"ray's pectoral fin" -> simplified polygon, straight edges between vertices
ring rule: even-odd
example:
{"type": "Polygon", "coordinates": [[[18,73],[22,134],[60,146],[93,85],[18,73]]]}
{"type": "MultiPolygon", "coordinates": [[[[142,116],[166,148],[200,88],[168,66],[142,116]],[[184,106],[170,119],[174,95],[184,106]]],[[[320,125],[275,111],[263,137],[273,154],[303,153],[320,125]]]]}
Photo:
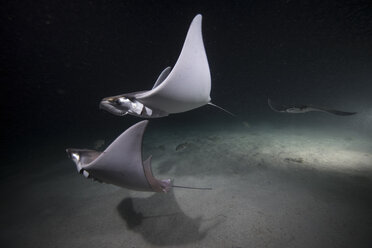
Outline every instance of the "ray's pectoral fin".
{"type": "Polygon", "coordinates": [[[161,73],[157,79],[152,89],[153,89],[160,85],[168,76],[171,71],[171,67],[170,66],[166,68],[161,72],[161,73]]]}
{"type": "Polygon", "coordinates": [[[151,166],[151,162],[152,156],[151,156],[143,162],[143,166],[146,178],[153,190],[157,192],[168,192],[172,186],[171,187],[172,183],[170,179],[160,180],[156,179],[153,175],[151,166]]]}
{"type": "Polygon", "coordinates": [[[210,100],[211,80],[209,66],[204,46],[202,35],[202,16],[197,14],[191,23],[184,42],[181,52],[173,69],[167,68],[162,72],[154,86],[154,88],[136,95],[136,99],[150,108],[158,109],[170,114],[185,112],[202,106],[207,104],[210,100]]]}

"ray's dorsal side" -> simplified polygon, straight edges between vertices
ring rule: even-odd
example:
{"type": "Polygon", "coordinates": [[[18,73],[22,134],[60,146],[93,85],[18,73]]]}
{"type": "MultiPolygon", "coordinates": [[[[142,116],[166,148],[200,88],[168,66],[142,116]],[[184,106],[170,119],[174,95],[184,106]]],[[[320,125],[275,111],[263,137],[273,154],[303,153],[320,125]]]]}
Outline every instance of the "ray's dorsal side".
{"type": "Polygon", "coordinates": [[[202,36],[202,17],[199,13],[193,20],[190,26],[184,43],[181,52],[173,69],[169,67],[164,70],[160,75],[151,90],[120,95],[106,98],[101,101],[100,107],[113,114],[120,116],[129,114],[145,118],[154,118],[163,117],[171,114],[185,112],[210,103],[211,79],[209,67],[202,36]]]}

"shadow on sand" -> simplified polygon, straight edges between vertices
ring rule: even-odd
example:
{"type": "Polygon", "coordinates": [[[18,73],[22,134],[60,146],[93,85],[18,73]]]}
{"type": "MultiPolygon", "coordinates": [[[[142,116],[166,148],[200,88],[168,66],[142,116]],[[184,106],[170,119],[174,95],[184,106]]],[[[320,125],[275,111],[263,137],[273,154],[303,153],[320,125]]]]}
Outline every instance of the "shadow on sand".
{"type": "Polygon", "coordinates": [[[124,198],[117,207],[117,209],[121,217],[125,220],[128,229],[141,234],[146,241],[152,244],[161,246],[172,245],[177,245],[196,242],[204,238],[207,234],[209,230],[220,224],[220,221],[211,221],[215,223],[208,222],[209,226],[201,230],[201,225],[203,221],[202,217],[191,218],[183,213],[176,200],[172,191],[166,194],[157,193],[147,198],[124,198]]]}

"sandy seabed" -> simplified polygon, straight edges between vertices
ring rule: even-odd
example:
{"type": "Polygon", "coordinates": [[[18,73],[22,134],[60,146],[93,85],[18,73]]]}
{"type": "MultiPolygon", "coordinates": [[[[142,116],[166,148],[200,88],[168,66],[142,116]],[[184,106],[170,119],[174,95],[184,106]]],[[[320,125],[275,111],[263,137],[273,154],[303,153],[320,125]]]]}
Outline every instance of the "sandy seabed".
{"type": "Polygon", "coordinates": [[[43,170],[20,174],[2,182],[1,227],[1,240],[5,247],[228,247],[232,248],[245,247],[372,247],[372,140],[354,133],[320,130],[308,128],[295,129],[291,128],[251,127],[240,125],[231,125],[212,128],[197,128],[179,131],[168,129],[144,134],[144,159],[152,153],[153,173],[158,178],[173,178],[176,185],[199,187],[212,187],[213,190],[172,189],[168,194],[136,192],[88,180],[77,173],[72,162],[67,159],[45,166],[43,170]]]}

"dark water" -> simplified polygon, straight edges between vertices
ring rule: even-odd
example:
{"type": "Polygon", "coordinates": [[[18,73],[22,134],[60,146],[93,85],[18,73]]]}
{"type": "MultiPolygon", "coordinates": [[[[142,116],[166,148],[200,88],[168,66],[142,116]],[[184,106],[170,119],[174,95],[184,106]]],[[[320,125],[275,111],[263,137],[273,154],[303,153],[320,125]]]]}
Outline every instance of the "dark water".
{"type": "MultiPolygon", "coordinates": [[[[24,203],[12,198],[22,190],[23,194],[29,194],[20,186],[30,173],[36,178],[35,193],[39,190],[42,171],[49,167],[65,176],[75,169],[69,166],[63,149],[70,147],[92,147],[95,141],[103,139],[106,145],[127,128],[139,120],[134,117],[116,117],[99,109],[98,104],[102,97],[151,88],[158,75],[165,67],[174,65],[183,43],[190,22],[197,13],[203,14],[203,37],[212,76],[211,101],[239,115],[239,122],[210,106],[152,121],[148,134],[160,143],[162,135],[176,135],[180,144],[189,136],[197,137],[207,132],[209,137],[229,127],[240,131],[239,123],[244,120],[254,129],[295,131],[309,128],[313,131],[347,139],[372,141],[372,1],[288,1],[80,1],[73,3],[69,1],[3,1],[0,5],[2,38],[1,45],[2,146],[3,161],[1,165],[5,202],[4,209],[15,209],[24,203]],[[359,112],[355,116],[341,117],[318,113],[291,115],[275,113],[267,105],[267,96],[285,104],[297,103],[324,106],[342,110],[359,112]]],[[[360,214],[350,221],[353,226],[348,232],[361,232],[361,236],[345,236],[345,243],[366,247],[372,242],[364,234],[371,231],[366,218],[371,217],[367,210],[371,205],[371,167],[364,178],[352,177],[352,187],[345,190],[346,196],[340,193],[343,182],[328,175],[316,174],[315,179],[323,182],[312,194],[331,197],[333,192],[344,202],[356,202],[344,211],[340,210],[334,218],[362,209],[360,214]],[[333,185],[322,184],[330,178],[333,185]],[[355,192],[363,192],[355,197],[355,192]]],[[[180,222],[184,221],[191,236],[182,243],[195,244],[204,239],[207,233],[194,233],[199,220],[182,215],[180,222]]],[[[117,206],[127,225],[137,225],[142,218],[128,217],[129,202],[142,200],[129,198],[117,206]]],[[[178,245],[175,241],[169,242],[149,236],[148,245],[178,245]]],[[[38,225],[40,215],[34,219],[25,213],[25,222],[29,226],[38,225]]],[[[66,196],[57,190],[53,198],[57,205],[63,203],[66,196]]],[[[230,247],[263,244],[243,242],[227,243],[221,247],[230,247]]],[[[343,246],[337,242],[321,239],[316,245],[343,246]]],[[[7,222],[15,231],[20,219],[15,217],[7,222]]],[[[63,231],[59,229],[57,246],[61,247],[69,243],[62,242],[63,231]]],[[[150,150],[159,145],[167,145],[166,139],[160,144],[152,145],[150,138],[146,141],[150,150]]],[[[56,212],[55,218],[63,219],[67,213],[61,216],[57,206],[50,207],[56,212]]],[[[363,153],[371,154],[370,144],[360,148],[363,153]]],[[[331,235],[338,230],[333,224],[326,231],[331,235]]],[[[266,246],[273,247],[284,245],[274,240],[266,246]]],[[[157,204],[162,200],[155,197],[148,200],[157,204]]],[[[86,223],[87,228],[97,223],[91,220],[86,223]]],[[[161,220],[159,226],[169,226],[168,222],[161,220]]],[[[32,201],[39,199],[39,194],[33,193],[32,201]]],[[[303,234],[299,231],[295,236],[300,241],[303,234]]],[[[179,175],[193,173],[181,169],[179,175]]],[[[30,211],[37,212],[38,206],[34,204],[30,211]]],[[[44,222],[43,229],[47,230],[50,224],[44,222]]],[[[147,236],[151,229],[141,229],[147,236]]],[[[222,168],[217,174],[229,173],[222,168]]],[[[222,140],[207,144],[212,147],[222,140]]],[[[306,182],[304,188],[311,187],[311,183],[306,182]]],[[[295,243],[305,248],[306,243],[295,243]]],[[[313,226],[308,232],[317,232],[313,226]]],[[[41,242],[45,247],[51,243],[41,242]]],[[[336,202],[329,200],[331,207],[336,202]]],[[[157,226],[153,218],[151,224],[157,226]]],[[[215,244],[208,241],[205,245],[215,244]]]]}

